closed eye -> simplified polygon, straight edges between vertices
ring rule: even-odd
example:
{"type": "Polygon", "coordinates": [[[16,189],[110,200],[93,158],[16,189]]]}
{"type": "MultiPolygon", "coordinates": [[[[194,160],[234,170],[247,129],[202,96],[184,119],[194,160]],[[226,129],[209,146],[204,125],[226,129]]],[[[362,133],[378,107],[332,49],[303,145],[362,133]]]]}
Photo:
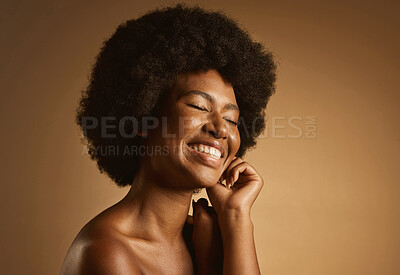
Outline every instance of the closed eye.
{"type": "Polygon", "coordinates": [[[231,123],[236,126],[239,125],[237,124],[239,123],[229,119],[224,119],[227,121],[230,123],[231,123]]]}
{"type": "Polygon", "coordinates": [[[186,104],[189,106],[202,111],[208,111],[208,110],[199,106],[192,104],[186,104]]]}

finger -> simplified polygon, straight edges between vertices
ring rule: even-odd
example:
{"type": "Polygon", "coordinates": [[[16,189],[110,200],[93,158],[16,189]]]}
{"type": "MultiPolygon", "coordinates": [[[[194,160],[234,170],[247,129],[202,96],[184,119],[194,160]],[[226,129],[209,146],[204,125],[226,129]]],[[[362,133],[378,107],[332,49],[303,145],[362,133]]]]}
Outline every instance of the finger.
{"type": "Polygon", "coordinates": [[[232,171],[233,168],[239,164],[243,162],[244,162],[241,158],[237,157],[238,158],[234,159],[226,169],[223,174],[223,176],[226,181],[227,188],[230,183],[231,183],[230,179],[232,171]]]}
{"type": "Polygon", "coordinates": [[[237,165],[234,169],[233,167],[231,179],[233,185],[238,179],[241,172],[242,173],[246,171],[248,167],[245,163],[241,163],[243,164],[237,165]]]}
{"type": "Polygon", "coordinates": [[[258,178],[260,177],[256,170],[249,164],[247,162],[243,162],[236,165],[236,166],[232,168],[231,173],[229,180],[231,184],[233,184],[238,181],[240,174],[242,174],[246,176],[255,176],[253,177],[258,178]]]}
{"type": "Polygon", "coordinates": [[[241,158],[237,157],[235,157],[230,163],[227,168],[226,168],[221,176],[221,181],[225,180],[228,177],[226,176],[230,173],[228,173],[232,167],[233,167],[242,161],[244,161],[241,158]]]}
{"type": "Polygon", "coordinates": [[[230,163],[227,168],[226,168],[224,172],[225,172],[225,176],[227,176],[229,171],[238,164],[244,161],[241,158],[237,157],[235,157],[230,163]]]}
{"type": "Polygon", "coordinates": [[[260,192],[263,186],[263,180],[254,168],[247,163],[243,163],[236,166],[232,171],[234,183],[233,187],[237,190],[246,190],[246,193],[251,194],[256,198],[260,192]],[[240,175],[244,175],[243,177],[240,175]]]}
{"type": "MultiPolygon", "coordinates": [[[[218,206],[216,203],[217,202],[221,200],[221,198],[224,198],[229,195],[230,191],[222,184],[215,184],[214,186],[207,188],[206,189],[207,194],[210,200],[210,201],[214,208],[218,206]]],[[[219,209],[214,209],[217,211],[219,211],[219,209]]]]}

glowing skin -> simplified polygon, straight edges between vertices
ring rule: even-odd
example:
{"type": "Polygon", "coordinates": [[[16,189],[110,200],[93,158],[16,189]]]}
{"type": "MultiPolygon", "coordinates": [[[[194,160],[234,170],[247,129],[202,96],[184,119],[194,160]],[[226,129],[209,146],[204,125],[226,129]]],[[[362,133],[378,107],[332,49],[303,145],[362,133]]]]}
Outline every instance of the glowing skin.
{"type": "Polygon", "coordinates": [[[162,156],[149,156],[151,166],[158,170],[165,170],[161,175],[169,175],[163,181],[173,180],[169,185],[179,188],[187,188],[191,189],[209,187],[215,184],[234,157],[240,146],[240,135],[235,123],[239,118],[239,111],[233,89],[230,83],[224,81],[217,71],[210,71],[206,73],[201,72],[182,75],[178,80],[176,84],[170,91],[168,99],[163,109],[162,116],[167,117],[167,125],[168,133],[177,136],[170,138],[163,137],[162,129],[158,129],[148,135],[147,146],[168,146],[170,154],[162,156]],[[221,155],[219,159],[213,158],[208,154],[211,147],[219,148],[221,155]],[[202,154],[196,153],[192,146],[195,145],[202,154]]]}
{"type": "Polygon", "coordinates": [[[240,146],[240,135],[235,123],[240,116],[233,88],[216,70],[184,74],[177,79],[176,85],[169,90],[161,115],[167,117],[168,137],[161,127],[148,131],[144,141],[146,146],[162,146],[167,149],[168,154],[145,155],[141,159],[140,167],[129,192],[121,201],[101,213],[89,222],[80,232],[72,244],[62,267],[61,274],[194,274],[192,259],[182,233],[185,225],[192,224],[193,232],[190,232],[198,268],[198,274],[219,274],[223,265],[223,274],[259,274],[259,270],[255,250],[250,210],[263,185],[263,180],[252,166],[235,156],[240,146]],[[202,201],[194,205],[195,217],[188,216],[193,190],[205,187],[213,207],[211,211],[202,201]],[[220,179],[225,180],[230,189],[216,182],[220,179]],[[222,242],[224,256],[223,263],[220,255],[222,242]],[[182,118],[184,118],[185,126],[182,132],[182,118]]]}

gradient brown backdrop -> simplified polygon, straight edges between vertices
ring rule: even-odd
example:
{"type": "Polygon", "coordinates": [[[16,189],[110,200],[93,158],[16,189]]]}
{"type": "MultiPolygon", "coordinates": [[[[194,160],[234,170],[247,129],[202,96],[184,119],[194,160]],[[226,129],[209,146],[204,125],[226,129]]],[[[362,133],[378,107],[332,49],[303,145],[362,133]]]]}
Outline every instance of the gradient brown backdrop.
{"type": "MultiPolygon", "coordinates": [[[[368,274],[400,274],[400,236],[399,117],[399,5],[394,1],[377,2],[369,1],[269,1],[245,2],[231,1],[197,1],[204,8],[222,9],[235,18],[258,40],[275,52],[279,62],[279,77],[277,93],[271,98],[268,110],[268,128],[256,149],[248,154],[247,160],[255,166],[264,177],[266,184],[252,210],[258,255],[263,274],[291,275],[368,274]]],[[[70,243],[83,225],[98,213],[122,198],[128,190],[115,187],[109,179],[99,173],[94,162],[84,155],[79,133],[73,119],[81,88],[85,87],[91,65],[103,42],[123,21],[141,15],[150,9],[176,3],[172,1],[66,1],[1,1],[0,87],[1,95],[1,249],[0,262],[1,274],[57,274],[70,243]]]]}

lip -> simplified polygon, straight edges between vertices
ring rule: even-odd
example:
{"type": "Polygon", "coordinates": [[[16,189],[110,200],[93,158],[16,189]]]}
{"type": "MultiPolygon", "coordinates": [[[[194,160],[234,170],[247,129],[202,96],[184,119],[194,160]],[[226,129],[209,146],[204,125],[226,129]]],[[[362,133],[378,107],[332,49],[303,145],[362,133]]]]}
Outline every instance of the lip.
{"type": "Polygon", "coordinates": [[[204,140],[206,139],[200,140],[200,139],[198,140],[194,140],[187,143],[188,147],[191,149],[189,145],[190,144],[202,144],[207,146],[216,148],[217,149],[221,152],[221,156],[220,159],[223,159],[225,156],[225,150],[224,146],[223,146],[216,140],[204,140]]]}
{"type": "MultiPolygon", "coordinates": [[[[186,148],[187,147],[189,151],[191,156],[193,156],[205,165],[210,166],[215,168],[220,167],[221,164],[223,160],[222,158],[222,154],[221,153],[221,158],[217,159],[216,159],[205,153],[203,153],[199,151],[197,151],[190,147],[189,144],[186,144],[186,148]]],[[[201,143],[202,144],[206,145],[207,144],[201,143]]]]}

